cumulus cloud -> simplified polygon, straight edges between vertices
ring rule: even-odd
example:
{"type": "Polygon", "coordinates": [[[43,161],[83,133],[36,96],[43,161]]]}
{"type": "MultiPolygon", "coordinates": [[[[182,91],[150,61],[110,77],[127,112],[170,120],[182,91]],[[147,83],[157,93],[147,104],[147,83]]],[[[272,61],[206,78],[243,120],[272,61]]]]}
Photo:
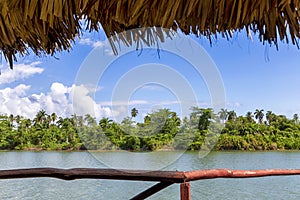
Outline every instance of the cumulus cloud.
{"type": "Polygon", "coordinates": [[[32,62],[34,63],[26,64],[18,64],[14,65],[14,70],[11,70],[6,67],[5,68],[1,73],[0,80],[0,85],[10,83],[19,80],[23,80],[32,76],[36,74],[40,74],[45,70],[42,68],[37,66],[41,64],[41,62],[32,62]]]}
{"type": "Polygon", "coordinates": [[[72,85],[68,90],[70,94],[73,111],[75,113],[79,115],[91,114],[92,115],[99,119],[102,117],[110,117],[112,116],[112,112],[109,106],[102,105],[101,103],[97,103],[90,95],[90,88],[83,85],[72,85]]]}
{"type": "MultiPolygon", "coordinates": [[[[47,93],[30,93],[31,86],[29,85],[21,84],[11,88],[9,87],[0,90],[0,114],[9,114],[20,115],[33,119],[37,112],[43,109],[49,114],[53,113],[53,112],[62,117],[68,117],[75,113],[78,115],[90,114],[99,120],[103,117],[107,117],[112,118],[118,121],[122,121],[124,117],[130,115],[130,108],[135,107],[140,111],[138,115],[142,116],[152,108],[159,108],[164,105],[172,106],[173,105],[177,106],[179,104],[183,106],[185,102],[181,102],[176,100],[171,101],[152,101],[144,100],[112,101],[103,101],[99,102],[95,101],[92,90],[90,86],[80,85],[75,85],[67,86],[62,83],[53,82],[47,93]]],[[[188,104],[190,108],[192,104],[188,104]]],[[[188,111],[188,107],[185,109],[188,111]]]]}
{"type": "Polygon", "coordinates": [[[32,118],[36,113],[38,111],[41,109],[41,104],[37,101],[35,101],[35,97],[33,96],[26,96],[31,87],[27,85],[21,84],[13,88],[7,88],[0,90],[0,110],[1,114],[9,114],[20,115],[26,117],[32,118]]]}
{"type": "Polygon", "coordinates": [[[60,116],[67,117],[74,113],[81,115],[90,114],[94,116],[98,119],[104,117],[108,117],[112,116],[112,112],[109,106],[104,106],[94,101],[94,99],[89,96],[89,89],[82,85],[78,86],[72,85],[71,87],[65,86],[63,83],[53,82],[48,93],[30,94],[29,93],[31,86],[27,85],[21,84],[13,88],[8,87],[0,90],[0,114],[9,114],[20,115],[29,118],[33,118],[39,110],[44,110],[50,114],[54,112],[60,116]]]}

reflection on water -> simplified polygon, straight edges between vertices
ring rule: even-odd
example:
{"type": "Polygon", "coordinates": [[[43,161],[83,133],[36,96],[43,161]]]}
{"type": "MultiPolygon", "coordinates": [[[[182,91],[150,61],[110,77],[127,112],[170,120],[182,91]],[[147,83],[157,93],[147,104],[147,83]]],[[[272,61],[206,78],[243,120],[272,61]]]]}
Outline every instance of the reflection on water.
{"type": "MultiPolygon", "coordinates": [[[[95,152],[91,153],[87,152],[0,152],[0,169],[39,167],[75,168],[79,167],[106,168],[112,166],[116,168],[143,169],[156,169],[185,171],[199,169],[223,168],[238,169],[257,169],[280,168],[300,168],[300,152],[213,152],[204,158],[200,159],[197,152],[187,152],[181,155],[181,152],[158,152],[154,154],[150,154],[123,152],[95,152]]],[[[0,180],[0,199],[92,199],[128,199],[155,183],[149,182],[122,181],[102,180],[82,180],[66,181],[50,178],[39,178],[35,179],[24,179],[0,180]]],[[[247,179],[220,179],[196,181],[191,183],[193,199],[300,199],[300,176],[286,176],[284,177],[270,177],[247,179]]],[[[173,185],[148,199],[179,199],[179,185],[173,185]]]]}

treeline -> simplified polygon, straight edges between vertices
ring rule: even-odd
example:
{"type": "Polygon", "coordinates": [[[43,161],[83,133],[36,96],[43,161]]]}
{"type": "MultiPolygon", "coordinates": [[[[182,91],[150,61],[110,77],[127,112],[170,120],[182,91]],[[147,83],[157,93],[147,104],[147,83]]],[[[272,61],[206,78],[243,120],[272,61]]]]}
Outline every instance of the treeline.
{"type": "Polygon", "coordinates": [[[214,150],[269,150],[300,149],[300,127],[298,113],[294,115],[292,120],[283,115],[277,115],[271,111],[266,111],[257,109],[254,113],[249,112],[244,116],[239,116],[233,111],[227,111],[225,108],[216,114],[211,108],[204,108],[192,107],[190,115],[185,117],[181,120],[176,113],[166,109],[161,109],[145,115],[143,122],[137,122],[134,120],[138,114],[138,110],[134,107],[131,111],[131,116],[124,118],[122,122],[118,123],[108,118],[103,118],[98,121],[90,115],[80,116],[74,114],[70,117],[63,118],[58,116],[54,113],[48,114],[43,110],[39,111],[33,119],[29,119],[18,115],[0,115],[0,150],[116,150],[121,149],[135,151],[150,151],[164,149],[182,149],[197,150],[205,148],[214,148],[214,150]]]}

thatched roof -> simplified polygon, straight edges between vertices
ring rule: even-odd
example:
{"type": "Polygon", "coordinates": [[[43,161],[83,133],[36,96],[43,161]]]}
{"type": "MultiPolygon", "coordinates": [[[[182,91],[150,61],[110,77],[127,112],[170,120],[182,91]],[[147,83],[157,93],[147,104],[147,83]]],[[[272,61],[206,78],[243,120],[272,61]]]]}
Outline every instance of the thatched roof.
{"type": "MultiPolygon", "coordinates": [[[[232,31],[247,30],[248,34],[257,32],[261,41],[277,45],[277,40],[284,40],[288,43],[296,44],[300,37],[300,0],[188,0],[129,0],[0,0],[0,49],[12,67],[13,61],[17,53],[26,54],[30,48],[37,56],[45,53],[53,55],[56,51],[67,50],[71,47],[71,42],[86,29],[99,31],[100,23],[108,37],[117,33],[134,28],[145,27],[157,27],[170,28],[175,31],[179,29],[186,34],[194,34],[198,36],[203,35],[209,38],[218,33],[222,33],[226,36],[230,37],[232,31]],[[86,19],[88,23],[84,27],[79,23],[82,18],[86,19]]],[[[132,41],[142,41],[151,44],[163,39],[163,35],[160,33],[161,29],[156,29],[150,32],[148,28],[143,35],[134,33],[119,36],[116,40],[125,42],[129,45],[133,45],[132,41]]]]}

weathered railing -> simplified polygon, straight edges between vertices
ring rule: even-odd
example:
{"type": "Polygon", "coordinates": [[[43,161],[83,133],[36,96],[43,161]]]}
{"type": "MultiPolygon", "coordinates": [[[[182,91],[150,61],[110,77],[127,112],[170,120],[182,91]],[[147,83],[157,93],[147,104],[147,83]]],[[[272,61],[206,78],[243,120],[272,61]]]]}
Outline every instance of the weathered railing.
{"type": "Polygon", "coordinates": [[[257,170],[236,170],[222,169],[200,170],[184,172],[185,171],[157,171],[113,169],[85,168],[64,169],[52,168],[31,168],[27,169],[22,169],[0,170],[0,179],[30,178],[49,177],[66,180],[85,179],[108,179],[121,180],[144,181],[153,181],[160,182],[132,198],[132,200],[137,200],[144,199],[175,183],[180,183],[180,192],[181,200],[191,200],[190,185],[190,181],[202,180],[203,179],[226,178],[250,178],[268,176],[298,175],[300,175],[300,169],[279,169],[257,170]]]}

